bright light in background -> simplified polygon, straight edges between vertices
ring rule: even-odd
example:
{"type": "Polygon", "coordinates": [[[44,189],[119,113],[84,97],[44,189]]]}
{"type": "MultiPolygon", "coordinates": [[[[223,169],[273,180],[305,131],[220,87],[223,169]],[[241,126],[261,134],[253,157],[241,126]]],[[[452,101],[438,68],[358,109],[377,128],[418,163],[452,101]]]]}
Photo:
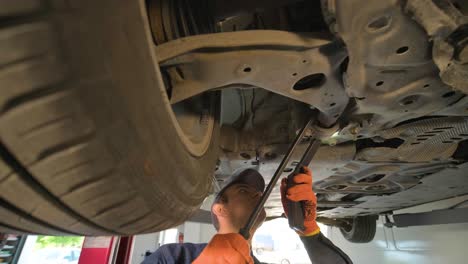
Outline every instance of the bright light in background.
{"type": "Polygon", "coordinates": [[[178,229],[174,228],[172,229],[168,229],[164,231],[161,232],[160,240],[160,244],[162,245],[172,243],[176,243],[177,241],[177,239],[178,229]]]}
{"type": "MultiPolygon", "coordinates": [[[[252,241],[252,249],[255,256],[262,262],[284,264],[293,264],[310,263],[310,260],[304,247],[302,242],[297,234],[291,229],[289,227],[287,219],[283,218],[279,218],[274,220],[266,222],[256,231],[252,241]]],[[[319,225],[323,234],[327,234],[327,226],[320,224],[319,225]]]]}
{"type": "Polygon", "coordinates": [[[18,264],[77,264],[81,253],[81,248],[83,243],[84,237],[70,236],[41,236],[29,235],[26,240],[22,252],[18,261],[18,264]]]}

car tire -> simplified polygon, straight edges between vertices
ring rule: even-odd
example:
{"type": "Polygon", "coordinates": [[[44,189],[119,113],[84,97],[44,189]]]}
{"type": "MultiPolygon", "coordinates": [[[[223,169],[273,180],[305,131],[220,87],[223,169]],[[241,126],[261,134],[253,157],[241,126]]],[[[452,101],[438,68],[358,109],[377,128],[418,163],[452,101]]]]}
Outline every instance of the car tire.
{"type": "Polygon", "coordinates": [[[178,113],[170,103],[156,58],[143,0],[59,1],[18,0],[0,2],[0,195],[0,232],[48,234],[105,235],[125,235],[154,232],[181,224],[196,211],[210,190],[217,156],[218,121],[216,116],[217,98],[215,94],[201,96],[178,105],[178,113]]]}
{"type": "Polygon", "coordinates": [[[350,225],[346,227],[341,227],[340,230],[344,238],[350,242],[355,243],[367,243],[373,240],[375,236],[376,230],[376,221],[378,217],[371,215],[369,216],[360,216],[353,218],[350,225]]]}

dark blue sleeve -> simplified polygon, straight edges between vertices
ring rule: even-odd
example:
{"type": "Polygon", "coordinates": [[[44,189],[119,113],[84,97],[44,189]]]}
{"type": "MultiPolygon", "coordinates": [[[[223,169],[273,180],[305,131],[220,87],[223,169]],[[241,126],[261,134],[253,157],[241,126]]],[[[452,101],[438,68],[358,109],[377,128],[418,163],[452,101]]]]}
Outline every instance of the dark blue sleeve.
{"type": "Polygon", "coordinates": [[[183,244],[168,244],[162,246],[152,254],[150,256],[146,257],[142,264],[174,264],[192,263],[196,259],[206,246],[206,244],[199,244],[185,243],[183,244]]]}
{"type": "Polygon", "coordinates": [[[149,256],[145,258],[145,260],[140,264],[165,264],[169,263],[167,262],[163,251],[161,246],[160,248],[153,253],[149,256]]]}

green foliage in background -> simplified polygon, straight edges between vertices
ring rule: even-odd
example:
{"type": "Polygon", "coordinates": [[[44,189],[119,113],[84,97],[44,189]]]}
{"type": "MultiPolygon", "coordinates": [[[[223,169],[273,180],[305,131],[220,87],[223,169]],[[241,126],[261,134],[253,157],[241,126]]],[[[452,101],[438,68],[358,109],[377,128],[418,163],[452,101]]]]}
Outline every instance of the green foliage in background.
{"type": "Polygon", "coordinates": [[[49,247],[81,247],[84,239],[84,237],[72,236],[38,236],[35,246],[38,249],[49,247]]]}

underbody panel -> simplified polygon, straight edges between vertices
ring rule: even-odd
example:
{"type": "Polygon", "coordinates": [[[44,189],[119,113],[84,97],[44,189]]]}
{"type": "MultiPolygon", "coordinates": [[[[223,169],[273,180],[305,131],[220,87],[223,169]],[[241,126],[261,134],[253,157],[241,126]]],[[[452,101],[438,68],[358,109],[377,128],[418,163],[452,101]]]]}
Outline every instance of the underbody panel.
{"type": "MultiPolygon", "coordinates": [[[[188,33],[182,38],[159,40],[155,50],[168,85],[171,103],[176,103],[205,92],[221,91],[221,151],[215,174],[215,182],[220,185],[236,170],[251,167],[258,169],[267,181],[271,178],[289,144],[306,119],[311,115],[317,115],[317,125],[307,135],[319,137],[323,143],[310,165],[313,171],[314,189],[318,197],[319,216],[329,218],[341,218],[382,213],[405,207],[468,193],[467,169],[468,115],[467,82],[468,30],[465,4],[448,1],[405,1],[323,0],[320,4],[303,1],[283,1],[250,9],[246,2],[244,12],[212,13],[213,25],[202,34],[188,33]]],[[[283,214],[278,185],[265,205],[270,218],[283,214]]],[[[300,158],[294,155],[284,173],[285,177],[300,158]]],[[[236,4],[236,10],[242,10],[243,0],[236,4]]],[[[307,141],[298,148],[305,148],[307,141]]]]}

